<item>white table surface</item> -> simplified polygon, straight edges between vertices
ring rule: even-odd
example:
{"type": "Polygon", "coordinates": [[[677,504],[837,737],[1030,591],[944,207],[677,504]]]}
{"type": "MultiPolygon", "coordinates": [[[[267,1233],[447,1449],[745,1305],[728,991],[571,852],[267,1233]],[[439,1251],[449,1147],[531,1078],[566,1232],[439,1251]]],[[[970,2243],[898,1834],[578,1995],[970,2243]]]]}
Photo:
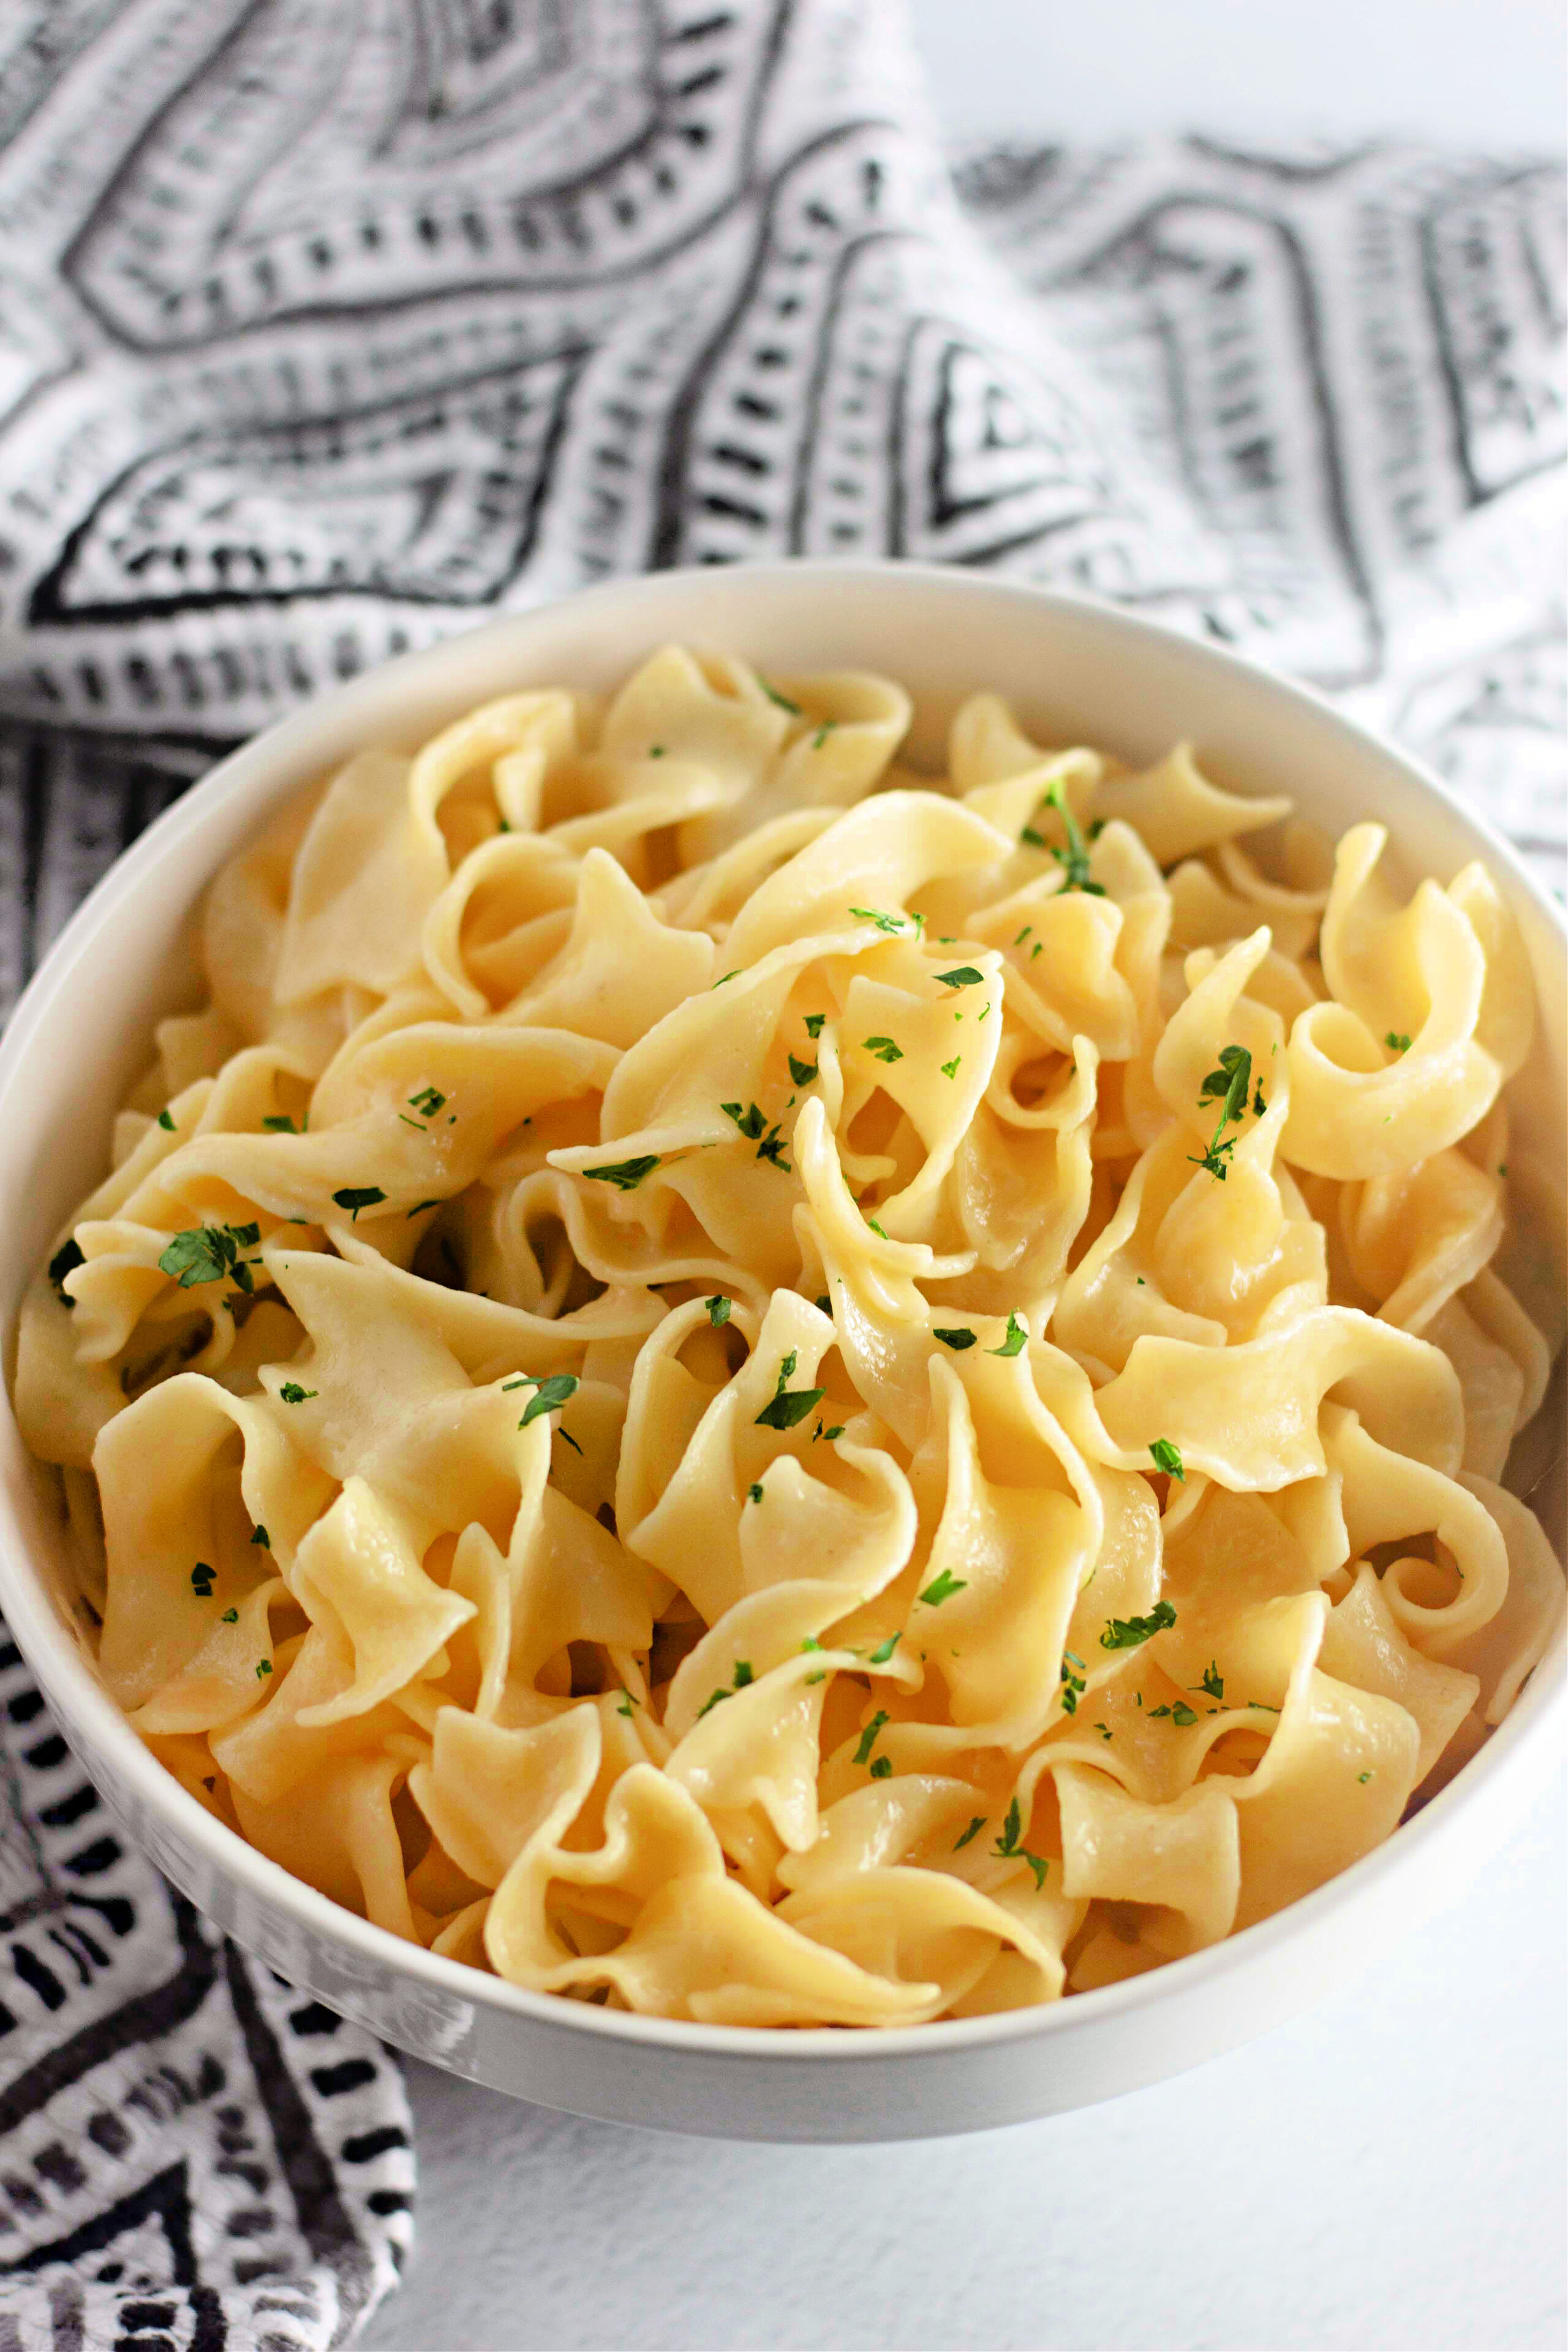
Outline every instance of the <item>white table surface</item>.
{"type": "MultiPolygon", "coordinates": [[[[841,2347],[1089,2352],[1555,2352],[1565,2337],[1568,1789],[1559,1773],[1529,1822],[1471,1887],[1372,1974],[1292,2025],[1193,2074],[1079,2115],[960,2140],[847,2148],[772,2148],[676,2139],[562,2118],[411,2065],[421,2174],[418,2247],[404,2290],[365,2333],[366,2352],[524,2352],[524,2347],[841,2347]]],[[[942,116],[954,132],[1118,137],[1187,123],[1358,133],[1396,127],[1485,146],[1562,146],[1564,32],[1557,0],[915,0],[942,116]]]]}

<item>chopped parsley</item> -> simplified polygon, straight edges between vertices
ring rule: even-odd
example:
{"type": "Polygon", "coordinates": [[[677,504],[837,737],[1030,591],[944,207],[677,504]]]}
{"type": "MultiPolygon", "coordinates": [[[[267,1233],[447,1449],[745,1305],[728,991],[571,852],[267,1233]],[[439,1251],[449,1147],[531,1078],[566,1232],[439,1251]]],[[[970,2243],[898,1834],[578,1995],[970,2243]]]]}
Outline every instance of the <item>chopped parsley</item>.
{"type": "Polygon", "coordinates": [[[858,1766],[868,1762],[880,1729],[889,1719],[886,1710],[878,1710],[861,1733],[853,1760],[858,1766]]]}
{"type": "Polygon", "coordinates": [[[1200,1104],[1221,1100],[1220,1118],[1209,1147],[1203,1155],[1188,1155],[1188,1160],[1222,1181],[1227,1180],[1226,1156],[1234,1152],[1236,1137],[1222,1140],[1226,1126],[1240,1120],[1247,1109],[1251,1080],[1251,1055],[1247,1049],[1232,1044],[1221,1050],[1220,1066],[1204,1078],[1199,1096],[1200,1104]]]}
{"type": "Polygon", "coordinates": [[[994,1853],[1002,1859],[1022,1859],[1027,1864],[1034,1874],[1037,1890],[1042,1889],[1048,1866],[1047,1861],[1031,1853],[1020,1843],[1023,1825],[1019,1802],[1015,1794],[1008,1807],[1003,1831],[994,1844],[994,1853]]]}
{"type": "Polygon", "coordinates": [[[446,1106],[447,1097],[432,1085],[427,1085],[423,1090],[407,1099],[408,1108],[426,1118],[432,1118],[446,1106]]]}
{"type": "Polygon", "coordinates": [[[1013,1358],[1021,1353],[1027,1341],[1028,1335],[1026,1328],[1016,1314],[1010,1313],[1007,1321],[1006,1334],[1000,1347],[984,1351],[994,1357],[1013,1358]]]}
{"type": "Polygon", "coordinates": [[[734,1687],[738,1690],[751,1685],[754,1680],[754,1673],[750,1662],[743,1660],[737,1660],[734,1664],[732,1679],[734,1687]]]}
{"type": "Polygon", "coordinates": [[[263,1118],[262,1124],[264,1130],[269,1132],[293,1134],[300,1132],[291,1115],[268,1115],[263,1118]]]}
{"type": "Polygon", "coordinates": [[[814,1041],[819,1038],[827,1018],[827,1014],[819,1013],[804,1016],[804,1024],[808,1034],[814,1041]]]}
{"type": "Polygon", "coordinates": [[[748,1489],[748,1499],[753,1504],[760,1505],[763,1498],[763,1486],[758,1483],[752,1483],[748,1489]]]}
{"type": "Polygon", "coordinates": [[[796,1368],[798,1359],[796,1350],[792,1350],[782,1360],[774,1395],[755,1418],[755,1424],[783,1432],[793,1429],[816,1408],[826,1392],[824,1388],[788,1391],[786,1382],[796,1368]]]}
{"type": "Polygon", "coordinates": [[[238,1609],[232,1607],[223,1612],[220,1622],[226,1623],[237,1623],[238,1620],[238,1609]]]}
{"type": "Polygon", "coordinates": [[[636,1157],[624,1161],[585,1169],[580,1171],[587,1180],[605,1181],[624,1192],[635,1190],[659,1166],[661,1154],[649,1154],[636,1157]]]}
{"type": "Polygon", "coordinates": [[[952,1595],[967,1587],[967,1580],[955,1580],[945,1567],[931,1582],[919,1593],[919,1600],[929,1606],[939,1606],[952,1595]]]}
{"type": "Polygon", "coordinates": [[[984,974],[973,965],[963,965],[934,976],[939,983],[953,991],[984,984],[984,974]]]}
{"type": "Polygon", "coordinates": [[[874,1780],[883,1780],[892,1776],[893,1767],[890,1758],[884,1754],[874,1759],[869,1766],[870,1777],[874,1780]]]}
{"type": "Polygon", "coordinates": [[[1072,1653],[1064,1651],[1061,1674],[1061,1702],[1064,1713],[1070,1715],[1076,1714],[1079,1698],[1085,1693],[1087,1670],[1082,1660],[1072,1653]]]}
{"type": "Polygon", "coordinates": [[[421,1202],[414,1205],[405,1214],[409,1220],[431,1208],[442,1206],[441,1197],[437,1196],[421,1202]]]}
{"type": "Polygon", "coordinates": [[[1397,1055],[1402,1055],[1410,1049],[1413,1038],[1407,1034],[1391,1032],[1386,1033],[1384,1042],[1386,1047],[1397,1055]]]}
{"type": "Polygon", "coordinates": [[[903,1051],[891,1038],[884,1035],[874,1035],[862,1040],[863,1049],[872,1054],[874,1057],[886,1064],[890,1065],[903,1058],[903,1051]]]}
{"type": "Polygon", "coordinates": [[[254,1286],[248,1265],[241,1261],[241,1251],[258,1246],[260,1226],[252,1223],[240,1225],[203,1225],[176,1234],[158,1259],[159,1270],[174,1278],[182,1289],[216,1280],[232,1280],[242,1292],[252,1293],[254,1286]]]}
{"type": "Polygon", "coordinates": [[[265,1524],[258,1524],[255,1528],[249,1541],[251,1546],[271,1549],[269,1535],[265,1524]]]}
{"type": "Polygon", "coordinates": [[[279,1394],[280,1401],[289,1405],[294,1405],[315,1397],[320,1393],[313,1390],[307,1390],[295,1381],[285,1381],[279,1388],[279,1394]]]}
{"type": "Polygon", "coordinates": [[[739,976],[740,968],[732,968],[712,984],[714,989],[739,976]]]}
{"type": "Polygon", "coordinates": [[[1166,1705],[1149,1710],[1152,1718],[1169,1717],[1174,1727],[1186,1727],[1195,1723],[1197,1719],[1196,1713],[1184,1701],[1177,1700],[1173,1706],[1166,1705]]]}
{"type": "Polygon", "coordinates": [[[264,1658],[258,1663],[256,1670],[256,1675],[258,1680],[272,1675],[273,1669],[271,1660],[264,1658]]]}
{"type": "Polygon", "coordinates": [[[1026,924],[1016,937],[1012,944],[1016,946],[1021,944],[1029,935],[1033,928],[1031,924],[1026,924]]]}
{"type": "Polygon", "coordinates": [[[199,1560],[195,1566],[191,1574],[191,1585],[195,1596],[202,1599],[212,1598],[216,1570],[209,1565],[199,1560]]]}
{"type": "Polygon", "coordinates": [[[875,1218],[868,1214],[866,1221],[869,1229],[886,1241],[888,1237],[884,1229],[875,1218]]]}
{"type": "Polygon", "coordinates": [[[381,1188],[374,1186],[346,1187],[334,1191],[331,1197],[335,1203],[352,1213],[352,1220],[357,1222],[357,1216],[362,1209],[380,1204],[385,1201],[386,1195],[381,1188]]]}
{"type": "Polygon", "coordinates": [[[954,1078],[961,1065],[961,1056],[954,1056],[950,1061],[940,1066],[941,1074],[951,1080],[954,1078]]]}
{"type": "Polygon", "coordinates": [[[788,1055],[788,1065],[792,1082],[798,1088],[802,1088],[813,1082],[819,1073],[817,1064],[803,1062],[792,1053],[788,1055]]]}
{"type": "Polygon", "coordinates": [[[171,1133],[175,1131],[175,1123],[168,1108],[164,1108],[158,1115],[156,1123],[160,1129],[171,1133]]]}
{"type": "Polygon", "coordinates": [[[752,1665],[748,1661],[739,1660],[734,1663],[732,1680],[733,1687],[724,1686],[715,1690],[699,1711],[696,1720],[700,1720],[717,1705],[732,1697],[738,1690],[750,1685],[754,1679],[752,1665]]]}
{"type": "Polygon", "coordinates": [[[769,1128],[759,1106],[752,1100],[743,1110],[738,1102],[720,1104],[721,1110],[734,1122],[742,1137],[757,1143],[756,1159],[769,1161],[785,1173],[793,1172],[792,1165],[783,1158],[784,1148],[779,1121],[769,1128]]]}
{"type": "Polygon", "coordinates": [[[1212,1661],[1203,1676],[1199,1687],[1207,1695],[1218,1701],[1223,1700],[1225,1688],[1224,1680],[1217,1667],[1217,1661],[1212,1661]]]}
{"type": "Polygon", "coordinates": [[[952,1328],[933,1328],[933,1337],[956,1352],[961,1352],[976,1345],[976,1334],[966,1328],[960,1327],[952,1328]]]}
{"type": "Polygon", "coordinates": [[[884,933],[891,934],[901,930],[911,919],[902,914],[891,914],[869,908],[851,906],[848,911],[854,917],[870,921],[884,933]]]}
{"type": "Polygon", "coordinates": [[[987,1816],[973,1817],[968,1826],[956,1842],[952,1850],[956,1852],[961,1850],[974,1839],[985,1824],[987,1816]]]}
{"type": "Polygon", "coordinates": [[[798,717],[803,715],[802,707],[789,698],[777,691],[766,679],[759,676],[758,681],[769,700],[790,714],[798,717]]]}
{"type": "Polygon", "coordinates": [[[817,1296],[815,1301],[817,1310],[826,1316],[831,1317],[832,1310],[830,1297],[825,1293],[817,1296]]]}
{"type": "Polygon", "coordinates": [[[710,1297],[704,1302],[710,1326],[715,1328],[721,1328],[729,1321],[733,1303],[730,1297],[722,1295],[717,1295],[710,1297]]]}
{"type": "Polygon", "coordinates": [[[844,1434],[844,1424],[837,1424],[826,1429],[820,1419],[811,1439],[814,1443],[820,1439],[826,1442],[832,1442],[844,1434]]]}
{"type": "Polygon", "coordinates": [[[1185,1474],[1180,1451],[1173,1442],[1166,1439],[1160,1439],[1151,1443],[1149,1449],[1157,1469],[1182,1483],[1185,1484],[1185,1474]]]}
{"type": "Polygon", "coordinates": [[[1371,1770],[1363,1770],[1358,1776],[1359,1784],[1364,1785],[1370,1781],[1372,1775],[1371,1770]]]}
{"type": "MultiPolygon", "coordinates": [[[[1086,841],[1058,777],[1046,793],[1042,805],[1054,807],[1062,819],[1067,835],[1067,848],[1050,847],[1050,855],[1064,870],[1063,893],[1077,890],[1088,895],[1105,897],[1105,887],[1090,878],[1090,857],[1086,841]]],[[[1020,838],[1032,846],[1047,847],[1043,836],[1032,826],[1026,826],[1020,838]]]]}
{"type": "Polygon", "coordinates": [[[518,1424],[520,1430],[526,1427],[536,1419],[559,1410],[575,1392],[581,1384],[578,1376],[560,1374],[542,1379],[524,1375],[503,1383],[503,1390],[531,1386],[537,1392],[530,1399],[518,1424]]]}
{"type": "Polygon", "coordinates": [[[899,1643],[902,1637],[901,1630],[891,1634],[873,1652],[868,1654],[867,1664],[874,1665],[883,1664],[889,1662],[899,1643]]]}
{"type": "Polygon", "coordinates": [[[1135,1616],[1126,1620],[1110,1618],[1100,1637],[1100,1646],[1110,1651],[1132,1649],[1142,1645],[1159,1633],[1174,1626],[1177,1612],[1169,1601],[1161,1600],[1147,1616],[1135,1616]]]}
{"type": "Polygon", "coordinates": [[[65,1307],[73,1310],[76,1301],[63,1287],[67,1276],[86,1263],[85,1255],[73,1235],[68,1237],[50,1260],[47,1268],[47,1278],[65,1307]]]}
{"type": "Polygon", "coordinates": [[[826,720],[820,725],[813,739],[813,750],[820,750],[824,745],[829,733],[834,730],[839,722],[833,720],[826,720]]]}

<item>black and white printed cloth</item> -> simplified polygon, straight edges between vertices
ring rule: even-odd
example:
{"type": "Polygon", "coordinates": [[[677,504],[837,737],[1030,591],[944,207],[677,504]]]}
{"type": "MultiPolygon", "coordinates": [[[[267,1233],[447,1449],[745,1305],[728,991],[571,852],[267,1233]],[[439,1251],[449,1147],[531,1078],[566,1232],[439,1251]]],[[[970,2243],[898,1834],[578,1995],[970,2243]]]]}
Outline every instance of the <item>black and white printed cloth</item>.
{"type": "MultiPolygon", "coordinates": [[[[0,14],[0,1012],[87,887],[215,753],[334,681],[478,620],[623,571],[779,555],[910,555],[1079,587],[1152,611],[1319,684],[1433,761],[1556,882],[1564,839],[1563,179],[1557,160],[1368,144],[1265,152],[1210,138],[1110,151],[1036,143],[947,157],[935,135],[895,0],[5,0],[0,14]]],[[[11,1650],[2,1651],[0,1695],[0,2352],[296,2352],[344,2340],[391,2283],[410,2240],[413,2161],[396,2069],[372,2042],[225,1945],[119,1841],[11,1650]]]]}

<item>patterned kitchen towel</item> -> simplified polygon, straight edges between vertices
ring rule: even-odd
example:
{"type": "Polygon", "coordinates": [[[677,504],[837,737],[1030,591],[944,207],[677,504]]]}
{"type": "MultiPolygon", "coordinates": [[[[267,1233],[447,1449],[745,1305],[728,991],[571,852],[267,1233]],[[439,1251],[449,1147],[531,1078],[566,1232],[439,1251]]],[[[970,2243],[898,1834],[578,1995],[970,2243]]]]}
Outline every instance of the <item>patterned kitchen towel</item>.
{"type": "MultiPolygon", "coordinates": [[[[1204,139],[1110,152],[1036,143],[944,158],[891,0],[9,0],[0,11],[0,1012],[102,867],[227,743],[388,655],[620,571],[783,554],[907,554],[1080,587],[1137,604],[1318,683],[1432,759],[1556,880],[1563,841],[1562,172],[1553,162],[1377,144],[1277,152],[1204,139]]],[[[0,2349],[288,2352],[344,2340],[390,2283],[407,2243],[413,2173],[400,2082],[375,2045],[223,1944],[119,1842],[8,1650],[0,1698],[0,2349]]],[[[1049,90],[1018,104],[1044,124],[1049,90]]]]}

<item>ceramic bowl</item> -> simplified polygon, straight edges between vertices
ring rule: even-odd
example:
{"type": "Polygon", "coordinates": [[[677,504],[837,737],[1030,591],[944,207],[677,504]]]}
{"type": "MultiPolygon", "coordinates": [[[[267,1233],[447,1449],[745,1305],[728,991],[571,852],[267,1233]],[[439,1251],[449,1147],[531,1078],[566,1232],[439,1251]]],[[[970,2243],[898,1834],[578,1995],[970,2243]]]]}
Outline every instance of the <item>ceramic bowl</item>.
{"type": "MultiPolygon", "coordinates": [[[[605,688],[671,638],[730,649],[779,673],[855,667],[890,673],[917,697],[913,759],[939,762],[946,719],[966,691],[992,687],[1011,698],[1038,740],[1093,742],[1142,763],[1188,737],[1216,780],[1254,793],[1284,792],[1331,833],[1369,815],[1387,823],[1405,872],[1447,878],[1479,856],[1516,911],[1535,968],[1542,1015],[1533,1063],[1514,1085],[1514,1153],[1560,1170],[1564,1129],[1564,924],[1512,854],[1419,767],[1313,697],[1229,655],[1120,610],[1021,585],[914,565],[784,564],[666,573],[609,583],[407,656],[327,695],[226,758],[142,835],[87,900],[42,964],[0,1047],[0,1327],[10,1335],[25,1285],[66,1215],[106,1165],[112,1111],[145,1062],[153,1023],[195,1000],[186,921],[203,887],[282,798],[366,743],[410,748],[475,702],[519,688],[563,682],[605,688]]],[[[72,1747],[134,1842],[222,1930],[334,2010],[435,2064],[548,2106],[620,2122],[761,2140],[868,2140],[959,2132],[1071,2109],[1175,2074],[1256,2034],[1370,1964],[1391,1938],[1447,1900],[1507,1834],[1548,1770],[1567,1715],[1562,1648],[1537,1667],[1511,1715],[1451,1784],[1378,1850],[1285,1912],[1190,1958],[1052,2006],[889,2032],[745,2030],[652,2020],[530,1993],[394,1938],[295,1880],[212,1818],[152,1759],[103,1689],[68,1614],[61,1528],[50,1497],[22,1449],[7,1403],[0,1404],[0,1606],[72,1747]]],[[[1561,1552],[1561,1510],[1546,1511],[1561,1552]]]]}

